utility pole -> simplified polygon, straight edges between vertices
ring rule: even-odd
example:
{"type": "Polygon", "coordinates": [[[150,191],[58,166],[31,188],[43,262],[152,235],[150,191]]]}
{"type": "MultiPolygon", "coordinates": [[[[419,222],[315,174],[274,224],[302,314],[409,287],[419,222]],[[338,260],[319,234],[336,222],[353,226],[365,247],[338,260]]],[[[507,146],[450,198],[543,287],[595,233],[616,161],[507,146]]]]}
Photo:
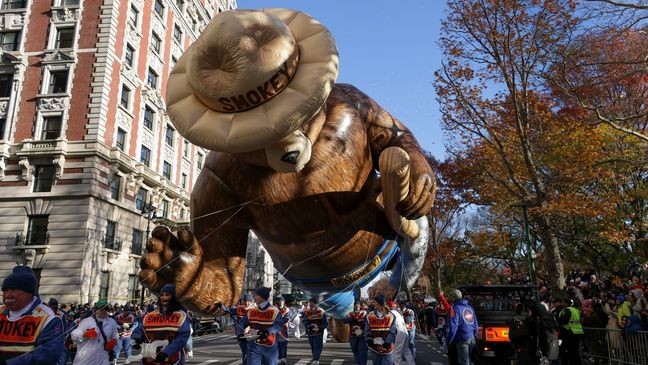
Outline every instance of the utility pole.
{"type": "MultiPolygon", "coordinates": [[[[152,220],[156,218],[156,207],[152,205],[149,200],[149,202],[144,204],[142,208],[141,213],[146,216],[147,222],[146,234],[144,242],[144,246],[141,253],[144,253],[146,248],[146,243],[148,242],[150,235],[150,224],[152,220]]],[[[143,306],[145,297],[145,289],[142,284],[141,293],[141,300],[140,304],[143,306]]]]}

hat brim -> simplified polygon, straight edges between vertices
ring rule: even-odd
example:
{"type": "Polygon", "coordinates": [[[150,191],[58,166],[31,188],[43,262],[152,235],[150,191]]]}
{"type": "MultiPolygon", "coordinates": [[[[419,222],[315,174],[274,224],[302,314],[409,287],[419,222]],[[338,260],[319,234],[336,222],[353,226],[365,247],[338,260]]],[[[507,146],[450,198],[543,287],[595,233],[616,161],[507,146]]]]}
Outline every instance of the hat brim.
{"type": "Polygon", "coordinates": [[[298,66],[291,82],[278,94],[268,101],[255,108],[240,113],[226,113],[218,112],[208,107],[197,98],[187,79],[187,59],[193,45],[186,50],[169,76],[166,99],[167,111],[172,122],[180,134],[196,145],[212,150],[231,153],[246,152],[259,149],[279,141],[313,117],[325,102],[337,77],[338,71],[338,58],[336,46],[331,34],[322,24],[303,12],[286,9],[261,9],[285,22],[293,34],[300,53],[298,66]]]}

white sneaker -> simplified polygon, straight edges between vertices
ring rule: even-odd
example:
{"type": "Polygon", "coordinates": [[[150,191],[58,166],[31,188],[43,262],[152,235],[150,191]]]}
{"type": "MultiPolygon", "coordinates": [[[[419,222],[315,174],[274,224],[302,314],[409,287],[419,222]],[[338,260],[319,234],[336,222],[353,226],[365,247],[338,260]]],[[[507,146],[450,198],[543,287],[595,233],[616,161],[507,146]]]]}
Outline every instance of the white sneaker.
{"type": "Polygon", "coordinates": [[[188,359],[189,358],[193,358],[193,351],[189,351],[187,354],[188,359]]]}
{"type": "Polygon", "coordinates": [[[124,364],[129,364],[132,362],[128,359],[130,358],[126,358],[124,362],[124,364]]]}
{"type": "Polygon", "coordinates": [[[317,360],[313,360],[311,364],[314,365],[319,365],[319,361],[317,360]]]}

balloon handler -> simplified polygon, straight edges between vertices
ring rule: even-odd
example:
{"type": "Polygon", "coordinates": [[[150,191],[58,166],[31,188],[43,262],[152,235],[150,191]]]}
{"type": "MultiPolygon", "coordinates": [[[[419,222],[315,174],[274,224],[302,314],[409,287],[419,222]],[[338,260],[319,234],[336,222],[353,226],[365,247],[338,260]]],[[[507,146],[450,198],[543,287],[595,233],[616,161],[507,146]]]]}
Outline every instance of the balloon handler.
{"type": "Polygon", "coordinates": [[[391,285],[403,289],[413,285],[423,264],[427,244],[428,224],[425,216],[432,207],[436,189],[436,179],[416,139],[406,127],[369,97],[351,85],[335,83],[338,72],[338,54],[332,35],[324,26],[303,12],[284,9],[226,11],[215,16],[197,40],[185,51],[169,77],[166,99],[168,115],[180,134],[193,143],[210,150],[191,196],[191,229],[180,229],[175,236],[165,227],[156,227],[147,245],[148,252],[142,259],[139,280],[155,293],[166,283],[176,284],[177,297],[187,309],[221,315],[221,306],[230,306],[240,299],[249,231],[254,232],[284,277],[306,292],[323,298],[319,305],[337,320],[334,336],[340,340],[348,338],[348,328],[343,323],[344,316],[353,310],[354,290],[367,284],[384,270],[392,269],[391,285]]]}

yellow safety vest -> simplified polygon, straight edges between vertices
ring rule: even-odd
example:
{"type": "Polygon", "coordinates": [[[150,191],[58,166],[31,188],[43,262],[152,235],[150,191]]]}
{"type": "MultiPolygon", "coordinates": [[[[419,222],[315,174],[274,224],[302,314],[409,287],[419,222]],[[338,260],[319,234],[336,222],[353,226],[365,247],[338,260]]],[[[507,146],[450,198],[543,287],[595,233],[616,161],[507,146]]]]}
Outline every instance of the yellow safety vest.
{"type": "Polygon", "coordinates": [[[567,307],[562,310],[569,310],[571,314],[569,323],[562,326],[564,328],[571,331],[573,334],[580,335],[584,334],[583,328],[580,322],[580,312],[576,308],[572,307],[567,307]]]}

